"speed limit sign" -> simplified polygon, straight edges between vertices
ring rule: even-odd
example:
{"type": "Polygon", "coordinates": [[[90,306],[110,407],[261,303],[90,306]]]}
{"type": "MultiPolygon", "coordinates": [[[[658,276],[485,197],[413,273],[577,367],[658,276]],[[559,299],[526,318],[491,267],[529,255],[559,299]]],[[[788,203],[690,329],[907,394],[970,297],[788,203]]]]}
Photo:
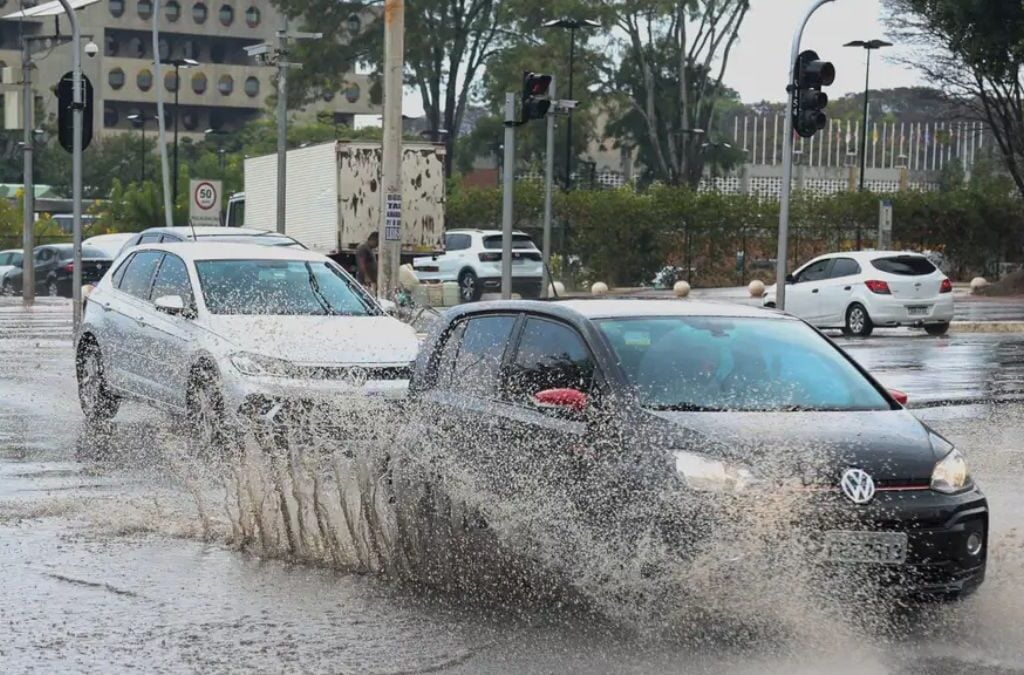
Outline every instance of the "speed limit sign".
{"type": "Polygon", "coordinates": [[[204,225],[219,226],[221,222],[222,183],[218,180],[192,179],[190,183],[190,207],[189,212],[191,223],[195,225],[204,225]]]}

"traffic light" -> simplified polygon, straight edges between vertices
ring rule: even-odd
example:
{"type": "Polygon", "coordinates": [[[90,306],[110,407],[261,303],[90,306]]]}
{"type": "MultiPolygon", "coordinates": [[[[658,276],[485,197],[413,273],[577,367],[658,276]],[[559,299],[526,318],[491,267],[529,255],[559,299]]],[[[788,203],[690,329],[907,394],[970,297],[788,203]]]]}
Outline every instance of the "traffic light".
{"type": "Polygon", "coordinates": [[[524,71],[523,85],[521,124],[534,119],[544,119],[551,105],[549,90],[552,79],[550,75],[540,74],[524,71]]]}
{"type": "Polygon", "coordinates": [[[810,49],[799,54],[794,70],[795,87],[792,92],[792,105],[793,127],[800,136],[808,138],[824,128],[827,123],[827,115],[823,112],[828,103],[828,96],[821,89],[832,84],[835,78],[835,69],[832,63],[820,60],[818,54],[810,49]]]}
{"type": "MultiPolygon", "coordinates": [[[[56,93],[58,100],[58,142],[68,152],[73,152],[73,119],[74,115],[73,94],[73,74],[69,71],[59,80],[56,93]]],[[[83,89],[82,150],[90,145],[93,134],[93,87],[88,78],[83,73],[81,78],[83,89]]]]}

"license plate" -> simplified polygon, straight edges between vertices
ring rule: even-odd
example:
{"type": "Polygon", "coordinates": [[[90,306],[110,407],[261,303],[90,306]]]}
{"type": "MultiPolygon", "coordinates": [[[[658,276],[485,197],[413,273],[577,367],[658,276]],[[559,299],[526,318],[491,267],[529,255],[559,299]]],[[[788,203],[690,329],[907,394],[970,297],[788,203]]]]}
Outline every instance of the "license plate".
{"type": "Polygon", "coordinates": [[[907,553],[907,533],[878,532],[832,531],[825,533],[824,546],[825,558],[831,561],[854,563],[901,564],[905,562],[907,553]]]}
{"type": "Polygon", "coordinates": [[[908,306],[908,314],[911,316],[922,316],[927,314],[928,310],[928,306],[908,306]]]}

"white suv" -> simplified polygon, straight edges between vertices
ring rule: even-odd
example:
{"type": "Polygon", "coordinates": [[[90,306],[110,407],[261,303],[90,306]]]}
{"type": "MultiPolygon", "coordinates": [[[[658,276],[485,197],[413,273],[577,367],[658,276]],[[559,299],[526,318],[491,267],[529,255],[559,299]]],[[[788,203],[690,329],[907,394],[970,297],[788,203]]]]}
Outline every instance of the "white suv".
{"type": "MultiPolygon", "coordinates": [[[[449,230],[445,235],[446,253],[414,259],[413,266],[419,281],[435,282],[458,281],[461,301],[468,302],[479,300],[484,291],[500,292],[502,269],[502,231],[496,230],[463,229],[459,230],[449,230]]],[[[542,255],[528,235],[515,231],[512,243],[512,291],[525,298],[539,298],[541,293],[543,270],[542,255]]]]}
{"type": "MultiPolygon", "coordinates": [[[[948,330],[954,311],[952,283],[926,256],[917,253],[884,251],[863,251],[828,254],[814,259],[787,277],[785,310],[819,328],[841,328],[848,335],[869,336],[875,327],[921,326],[931,335],[942,335],[948,330]]],[[[776,286],[771,286],[765,292],[762,303],[767,307],[776,307],[776,286]]]]}

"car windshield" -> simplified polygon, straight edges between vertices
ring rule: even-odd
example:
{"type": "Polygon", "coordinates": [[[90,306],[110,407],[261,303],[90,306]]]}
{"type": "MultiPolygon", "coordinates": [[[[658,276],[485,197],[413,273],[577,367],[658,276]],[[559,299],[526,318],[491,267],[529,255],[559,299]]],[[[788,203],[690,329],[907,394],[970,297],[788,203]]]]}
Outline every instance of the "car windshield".
{"type": "Polygon", "coordinates": [[[358,316],[378,315],[380,311],[371,300],[334,266],[326,262],[286,260],[209,260],[196,262],[196,268],[207,309],[214,314],[249,315],[335,315],[358,316]]]}
{"type": "Polygon", "coordinates": [[[891,404],[861,372],[824,338],[801,322],[753,318],[680,317],[652,317],[606,320],[597,322],[644,407],[660,410],[697,411],[815,411],[889,410],[891,404]]]}
{"type": "Polygon", "coordinates": [[[219,243],[245,243],[272,246],[304,248],[300,243],[286,236],[279,235],[274,233],[265,233],[267,234],[244,235],[239,234],[233,235],[201,235],[197,238],[211,241],[215,241],[219,243]]]}

